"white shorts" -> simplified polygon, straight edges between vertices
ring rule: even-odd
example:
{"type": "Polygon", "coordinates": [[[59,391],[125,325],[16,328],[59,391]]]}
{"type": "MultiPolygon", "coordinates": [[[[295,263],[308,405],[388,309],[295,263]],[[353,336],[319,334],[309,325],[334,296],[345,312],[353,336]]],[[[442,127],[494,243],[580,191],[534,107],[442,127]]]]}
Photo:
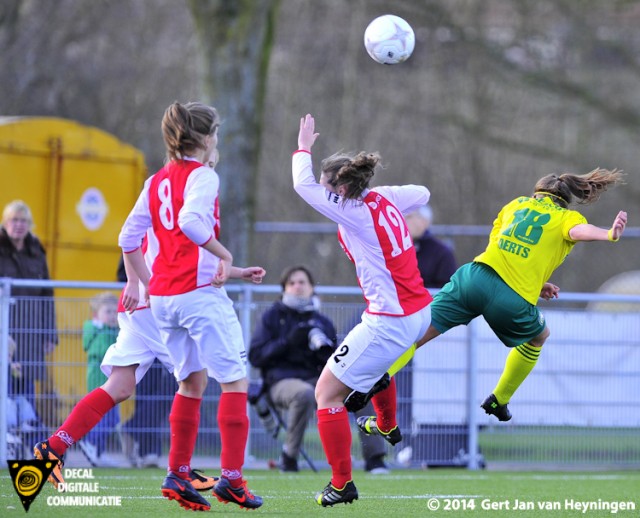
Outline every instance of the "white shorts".
{"type": "Polygon", "coordinates": [[[246,377],[246,353],[240,324],[232,302],[224,289],[207,286],[184,294],[168,296],[151,296],[151,308],[159,328],[161,337],[167,348],[174,365],[174,373],[178,381],[182,381],[192,373],[206,368],[208,376],[221,383],[230,383],[246,377]]]}
{"type": "Polygon", "coordinates": [[[430,323],[431,317],[430,306],[426,307],[410,316],[398,317],[363,313],[361,322],[350,331],[327,362],[329,369],[340,381],[353,390],[366,393],[372,388],[375,383],[402,354],[414,343],[424,335],[430,323]]]}
{"type": "Polygon", "coordinates": [[[101,364],[101,370],[109,378],[114,366],[128,366],[138,364],[135,375],[138,384],[157,357],[171,373],[173,369],[173,364],[166,348],[161,340],[157,325],[150,310],[143,308],[132,313],[124,312],[118,313],[118,322],[120,330],[116,342],[108,348],[101,364]]]}

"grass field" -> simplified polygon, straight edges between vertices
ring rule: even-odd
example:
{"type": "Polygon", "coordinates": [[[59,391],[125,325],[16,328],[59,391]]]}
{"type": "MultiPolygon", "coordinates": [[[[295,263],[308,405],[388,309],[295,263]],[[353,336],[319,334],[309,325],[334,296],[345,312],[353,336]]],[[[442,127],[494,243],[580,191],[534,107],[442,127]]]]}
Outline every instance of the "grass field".
{"type": "MultiPolygon", "coordinates": [[[[396,470],[387,476],[374,476],[356,472],[355,479],[361,498],[352,505],[341,505],[325,509],[314,503],[313,495],[327,483],[330,477],[328,470],[317,474],[306,471],[293,475],[264,471],[246,471],[250,488],[263,497],[266,503],[254,515],[291,517],[305,515],[381,517],[437,516],[450,517],[534,517],[585,516],[589,517],[620,516],[638,516],[640,512],[640,473],[636,471],[605,472],[525,472],[469,471],[458,469],[433,469],[429,470],[396,470]],[[580,507],[585,502],[593,502],[597,508],[585,511],[580,507]],[[622,503],[633,503],[634,510],[622,510],[622,503]],[[533,509],[514,509],[517,500],[524,507],[533,505],[533,509]],[[617,513],[612,513],[612,506],[619,503],[617,513]]],[[[47,483],[29,509],[28,517],[143,517],[152,516],[161,517],[184,516],[187,511],[161,497],[159,487],[163,478],[163,470],[135,470],[94,469],[93,474],[99,485],[98,496],[121,496],[122,507],[57,507],[48,505],[48,497],[60,496],[47,483]]],[[[23,516],[25,512],[11,482],[7,470],[0,474],[0,517],[23,516]]],[[[209,497],[212,506],[210,511],[222,517],[246,512],[232,504],[224,505],[209,497]]],[[[74,493],[85,497],[91,493],[74,493]]]]}

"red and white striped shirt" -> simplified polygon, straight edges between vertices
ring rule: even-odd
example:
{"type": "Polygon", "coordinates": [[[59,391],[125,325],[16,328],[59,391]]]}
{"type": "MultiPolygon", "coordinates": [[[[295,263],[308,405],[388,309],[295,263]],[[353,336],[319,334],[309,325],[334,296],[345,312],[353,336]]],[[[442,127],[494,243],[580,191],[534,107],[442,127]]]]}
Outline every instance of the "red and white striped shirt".
{"type": "Polygon", "coordinates": [[[182,294],[210,284],[218,269],[219,258],[201,247],[213,237],[218,238],[220,228],[218,195],[219,187],[219,177],[215,171],[190,158],[180,161],[172,161],[147,180],[137,202],[126,220],[119,237],[119,245],[126,254],[137,249],[147,229],[151,226],[158,243],[158,253],[153,265],[149,294],[162,296],[182,294]]]}
{"type": "Polygon", "coordinates": [[[396,316],[404,316],[412,314],[427,306],[433,299],[424,286],[418,269],[415,249],[403,215],[414,210],[428,202],[430,194],[426,187],[414,185],[377,187],[365,192],[363,201],[347,201],[346,205],[338,195],[330,192],[317,183],[313,174],[311,156],[308,152],[300,151],[293,154],[292,165],[294,189],[313,208],[338,224],[338,238],[349,258],[354,262],[359,284],[363,291],[369,313],[396,316]]]}

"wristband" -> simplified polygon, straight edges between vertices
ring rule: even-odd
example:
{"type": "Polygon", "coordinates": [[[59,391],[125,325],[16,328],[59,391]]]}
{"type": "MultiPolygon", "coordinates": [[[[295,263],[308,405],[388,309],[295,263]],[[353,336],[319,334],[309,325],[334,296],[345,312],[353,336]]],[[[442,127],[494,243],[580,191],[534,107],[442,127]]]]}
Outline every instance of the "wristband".
{"type": "Polygon", "coordinates": [[[612,242],[616,242],[619,241],[619,237],[614,239],[613,236],[613,230],[611,227],[608,231],[607,236],[608,236],[608,240],[612,242]]]}

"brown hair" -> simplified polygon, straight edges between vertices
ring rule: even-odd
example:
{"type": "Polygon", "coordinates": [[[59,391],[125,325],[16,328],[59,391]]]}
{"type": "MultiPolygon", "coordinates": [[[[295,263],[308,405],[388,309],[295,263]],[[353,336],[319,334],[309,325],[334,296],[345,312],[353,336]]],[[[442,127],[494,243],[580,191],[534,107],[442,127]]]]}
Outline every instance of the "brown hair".
{"type": "Polygon", "coordinates": [[[557,205],[567,208],[573,201],[573,197],[577,198],[576,204],[588,204],[597,201],[602,193],[610,186],[614,186],[623,183],[623,172],[616,169],[612,170],[597,168],[592,171],[583,175],[579,175],[568,173],[563,173],[559,175],[553,174],[545,176],[537,181],[534,188],[534,194],[549,194],[557,205]]]}
{"type": "Polygon", "coordinates": [[[337,153],[324,159],[321,164],[321,170],[326,176],[329,184],[336,189],[341,186],[345,186],[345,192],[343,196],[343,201],[359,199],[363,191],[369,187],[369,184],[381,159],[380,155],[376,152],[371,153],[361,152],[354,156],[347,154],[337,153]]]}
{"type": "Polygon", "coordinates": [[[285,269],[282,274],[280,279],[280,283],[283,293],[286,286],[290,279],[293,274],[299,271],[305,273],[311,285],[315,287],[315,282],[313,277],[309,269],[304,266],[299,265],[297,266],[292,266],[285,269]]]}
{"type": "Polygon", "coordinates": [[[215,108],[196,102],[191,102],[183,105],[179,102],[175,102],[165,110],[162,121],[162,131],[167,153],[167,159],[172,160],[179,160],[194,153],[195,149],[205,149],[204,138],[209,135],[213,135],[220,124],[219,117],[215,108]]]}

